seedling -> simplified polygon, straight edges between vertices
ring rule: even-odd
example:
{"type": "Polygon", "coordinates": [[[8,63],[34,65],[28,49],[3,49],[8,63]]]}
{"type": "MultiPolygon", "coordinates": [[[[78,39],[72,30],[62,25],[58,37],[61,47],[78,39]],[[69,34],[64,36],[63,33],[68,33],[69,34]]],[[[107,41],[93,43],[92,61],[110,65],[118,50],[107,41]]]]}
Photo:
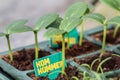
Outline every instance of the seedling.
{"type": "Polygon", "coordinates": [[[102,56],[105,51],[106,38],[107,26],[109,24],[115,24],[120,25],[120,17],[118,16],[111,19],[112,20],[107,20],[104,16],[98,13],[91,13],[93,14],[89,14],[83,17],[85,20],[87,18],[92,19],[100,23],[104,26],[103,37],[102,45],[102,49],[100,57],[102,56]]]}
{"type": "MultiPolygon", "coordinates": [[[[71,31],[77,26],[81,23],[81,19],[77,18],[66,18],[68,19],[63,19],[61,22],[60,27],[59,25],[59,29],[55,28],[49,28],[44,35],[45,37],[50,38],[54,36],[59,35],[61,34],[62,36],[62,59],[63,63],[65,63],[64,62],[65,60],[65,37],[64,39],[65,34],[70,32],[71,31]]],[[[62,69],[62,73],[64,73],[65,68],[65,64],[64,64],[63,65],[62,69]]]]}
{"type": "Polygon", "coordinates": [[[59,17],[58,14],[52,13],[54,14],[48,14],[43,16],[39,18],[35,24],[35,27],[33,31],[34,32],[35,40],[35,48],[36,46],[35,51],[36,55],[35,53],[35,58],[38,59],[38,51],[39,47],[38,43],[38,39],[37,35],[39,31],[45,28],[46,28],[51,24],[59,17]]]}
{"type": "Polygon", "coordinates": [[[8,25],[7,28],[6,28],[4,33],[0,33],[0,37],[5,36],[7,40],[8,48],[9,50],[10,60],[13,61],[13,57],[12,52],[10,41],[10,35],[15,33],[19,33],[28,31],[32,31],[32,29],[30,27],[26,26],[25,27],[25,22],[26,24],[27,20],[24,20],[20,19],[22,20],[17,20],[8,25]]]}
{"type": "Polygon", "coordinates": [[[83,19],[87,19],[86,18],[92,19],[100,23],[104,26],[103,37],[103,41],[102,46],[101,57],[102,55],[103,54],[105,50],[103,49],[105,49],[106,35],[107,27],[106,18],[102,15],[98,13],[91,13],[93,14],[89,14],[83,17],[83,19]]]}
{"type": "MultiPolygon", "coordinates": [[[[86,3],[80,2],[79,3],[73,4],[65,13],[65,15],[59,27],[59,29],[51,28],[49,28],[45,34],[45,36],[49,38],[55,36],[55,35],[59,35],[62,34],[62,59],[64,63],[65,59],[65,42],[64,35],[67,34],[81,23],[83,21],[79,18],[86,12],[87,8],[87,7],[86,3]]],[[[65,64],[62,69],[62,72],[64,72],[65,64]]],[[[69,45],[69,38],[68,40],[68,47],[69,45]]]]}
{"type": "Polygon", "coordinates": [[[102,66],[106,62],[111,59],[111,57],[109,57],[105,59],[100,62],[99,65],[98,64],[97,71],[95,72],[92,69],[94,64],[96,63],[97,61],[99,61],[99,58],[96,59],[91,63],[91,65],[88,65],[88,64],[81,64],[80,67],[83,67],[85,70],[83,70],[84,71],[83,77],[84,79],[89,80],[89,79],[93,79],[93,80],[95,79],[95,80],[106,80],[105,75],[103,74],[103,69],[102,69],[102,66]],[[100,76],[99,71],[101,71],[102,74],[102,76],[100,76]],[[88,74],[88,75],[85,74],[88,74]],[[88,75],[90,75],[88,76],[88,75]]]}
{"type": "MultiPolygon", "coordinates": [[[[99,0],[102,2],[106,4],[115,10],[116,10],[116,16],[118,16],[118,12],[120,12],[120,0],[99,0]]],[[[118,30],[119,29],[119,25],[117,25],[114,30],[113,38],[115,38],[118,30]]]]}

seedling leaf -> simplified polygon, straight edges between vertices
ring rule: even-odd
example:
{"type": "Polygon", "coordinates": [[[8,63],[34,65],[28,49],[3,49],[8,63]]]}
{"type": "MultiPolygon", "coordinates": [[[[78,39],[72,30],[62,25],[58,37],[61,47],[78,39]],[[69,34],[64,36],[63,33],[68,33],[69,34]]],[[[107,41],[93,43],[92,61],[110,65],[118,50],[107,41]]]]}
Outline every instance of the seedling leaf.
{"type": "Polygon", "coordinates": [[[80,3],[76,3],[74,4],[69,8],[68,9],[65,13],[65,14],[64,18],[71,18],[69,17],[79,18],[84,15],[85,11],[86,13],[87,7],[88,7],[86,3],[82,2],[78,2],[80,3]]]}
{"type": "Polygon", "coordinates": [[[81,24],[82,20],[79,18],[70,18],[66,19],[62,20],[62,21],[59,28],[61,29],[59,30],[63,30],[69,33],[69,32],[79,25],[81,24]]]}
{"type": "Polygon", "coordinates": [[[20,33],[24,32],[33,31],[33,29],[31,27],[23,25],[24,26],[17,26],[13,28],[12,27],[9,31],[10,34],[16,33],[20,33]]]}
{"type": "Polygon", "coordinates": [[[90,12],[92,12],[94,8],[95,7],[91,4],[88,4],[89,13],[90,12]]]}
{"type": "Polygon", "coordinates": [[[120,1],[118,0],[99,0],[102,2],[106,4],[112,8],[118,11],[120,11],[120,4],[119,6],[120,1]]]}
{"type": "Polygon", "coordinates": [[[115,24],[120,25],[120,16],[116,16],[118,17],[115,17],[108,21],[108,23],[113,24],[115,24]]]}
{"type": "Polygon", "coordinates": [[[65,32],[62,30],[60,30],[56,28],[50,28],[45,32],[44,36],[48,38],[50,38],[56,35],[63,34],[65,32]]]}
{"type": "Polygon", "coordinates": [[[0,33],[0,37],[5,36],[5,34],[1,32],[0,33]]]}
{"type": "Polygon", "coordinates": [[[52,13],[53,14],[48,14],[43,16],[39,18],[35,24],[35,26],[34,30],[37,31],[41,30],[41,29],[45,28],[54,22],[59,16],[58,14],[52,13]]]}
{"type": "Polygon", "coordinates": [[[106,19],[104,16],[98,13],[90,13],[92,14],[88,14],[83,17],[83,19],[92,19],[102,24],[104,24],[104,22],[106,19]]]}
{"type": "Polygon", "coordinates": [[[58,19],[47,27],[45,28],[47,29],[51,27],[54,28],[59,28],[60,24],[62,20],[63,19],[59,17],[58,19]]]}
{"type": "Polygon", "coordinates": [[[6,34],[10,34],[11,30],[16,27],[18,26],[22,26],[28,21],[24,19],[19,19],[21,20],[17,20],[8,25],[5,31],[6,34]]]}

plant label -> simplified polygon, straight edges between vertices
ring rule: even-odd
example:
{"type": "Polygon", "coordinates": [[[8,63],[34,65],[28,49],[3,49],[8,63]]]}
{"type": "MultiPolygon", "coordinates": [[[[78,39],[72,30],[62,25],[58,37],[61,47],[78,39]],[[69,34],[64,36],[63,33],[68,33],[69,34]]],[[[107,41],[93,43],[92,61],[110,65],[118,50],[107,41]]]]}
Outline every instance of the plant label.
{"type": "MultiPolygon", "coordinates": [[[[69,34],[69,36],[66,34],[65,37],[65,42],[68,43],[68,39],[71,47],[74,43],[75,44],[79,42],[79,34],[77,30],[78,29],[76,29],[72,30],[69,34]],[[67,38],[69,37],[69,39],[67,38]]],[[[50,39],[50,46],[53,48],[57,48],[59,46],[58,43],[62,43],[62,35],[59,35],[55,36],[50,39]]]]}
{"type": "MultiPolygon", "coordinates": [[[[46,77],[46,76],[51,80],[55,80],[53,79],[57,78],[57,76],[61,73],[63,64],[62,57],[62,53],[60,52],[53,54],[52,55],[41,58],[38,59],[33,61],[33,64],[36,76],[41,76],[46,77]]],[[[64,62],[65,64],[66,67],[66,61],[64,62]]]]}

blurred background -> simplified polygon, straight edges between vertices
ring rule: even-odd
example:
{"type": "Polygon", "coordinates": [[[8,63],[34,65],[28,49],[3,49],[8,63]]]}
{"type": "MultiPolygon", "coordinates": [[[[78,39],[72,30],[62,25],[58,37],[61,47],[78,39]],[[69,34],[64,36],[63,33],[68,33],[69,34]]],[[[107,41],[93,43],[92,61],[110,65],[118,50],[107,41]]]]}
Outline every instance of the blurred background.
{"type": "MultiPolygon", "coordinates": [[[[106,16],[108,19],[114,17],[115,13],[115,11],[107,6],[106,6],[98,1],[100,0],[0,0],[0,32],[4,32],[4,30],[9,23],[15,20],[20,19],[27,19],[30,21],[27,24],[32,27],[34,27],[34,24],[37,19],[41,16],[48,13],[55,12],[59,14],[61,16],[63,16],[65,11],[68,7],[74,3],[78,2],[79,1],[83,1],[89,3],[93,3],[91,4],[95,5],[95,8],[93,12],[98,12],[106,16]]],[[[28,32],[26,33],[18,34],[14,34],[10,36],[10,38],[12,49],[15,48],[32,44],[34,44],[34,36],[32,32],[28,32]]],[[[6,41],[5,37],[0,37],[0,52],[2,52],[6,50],[8,50],[6,41]]],[[[91,21],[86,21],[85,28],[85,30],[96,27],[101,24],[91,21]]],[[[38,35],[39,39],[39,42],[46,40],[48,40],[47,39],[43,37],[43,35],[45,31],[43,30],[44,31],[40,31],[38,35]]]]}

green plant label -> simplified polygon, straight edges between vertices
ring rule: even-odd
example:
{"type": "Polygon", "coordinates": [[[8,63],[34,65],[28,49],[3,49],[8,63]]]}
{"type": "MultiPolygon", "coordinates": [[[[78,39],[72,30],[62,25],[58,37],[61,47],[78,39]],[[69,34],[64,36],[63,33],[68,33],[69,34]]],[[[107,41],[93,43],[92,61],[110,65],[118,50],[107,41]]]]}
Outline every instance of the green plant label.
{"type": "MultiPolygon", "coordinates": [[[[72,30],[69,34],[69,37],[67,33],[65,36],[65,41],[67,44],[69,40],[70,47],[71,46],[74,44],[75,44],[79,42],[79,34],[77,30],[78,29],[76,29],[72,30]],[[69,38],[70,39],[68,39],[68,38],[69,38]]],[[[53,37],[50,39],[50,47],[55,48],[57,48],[59,46],[58,43],[62,43],[62,35],[58,35],[53,37]]]]}
{"type": "MultiPolygon", "coordinates": [[[[46,77],[47,76],[50,80],[54,80],[56,78],[58,78],[56,77],[60,74],[58,73],[61,73],[63,64],[62,57],[62,53],[60,52],[53,54],[52,55],[41,58],[38,59],[33,61],[33,64],[36,76],[41,76],[46,77]]],[[[66,61],[64,62],[65,64],[66,66],[66,61]]]]}

